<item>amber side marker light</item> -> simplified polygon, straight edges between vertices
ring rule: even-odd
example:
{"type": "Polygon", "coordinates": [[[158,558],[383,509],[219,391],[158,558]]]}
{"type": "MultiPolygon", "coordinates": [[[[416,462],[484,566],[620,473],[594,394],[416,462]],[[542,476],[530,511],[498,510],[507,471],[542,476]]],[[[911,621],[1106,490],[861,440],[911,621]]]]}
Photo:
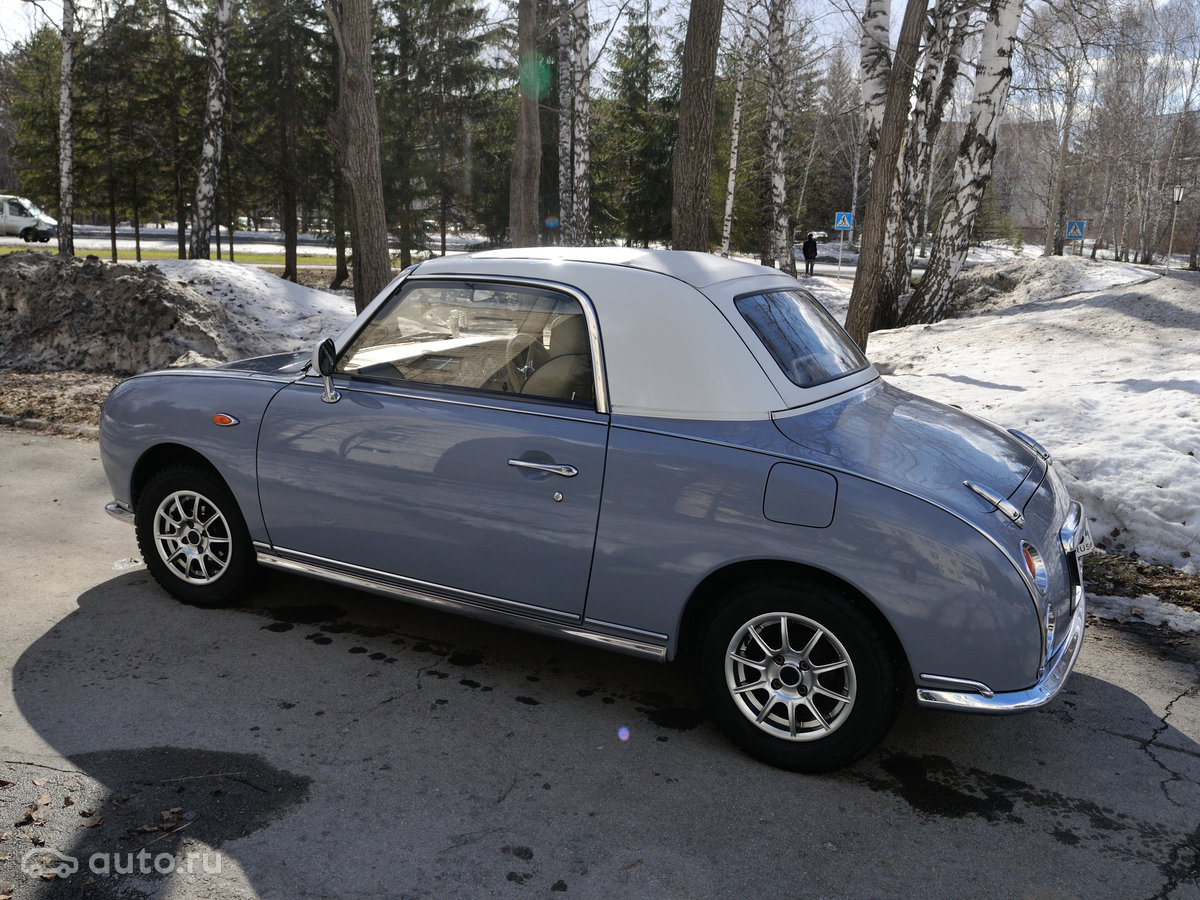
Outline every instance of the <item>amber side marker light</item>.
{"type": "Polygon", "coordinates": [[[216,425],[224,427],[233,426],[239,424],[239,420],[226,414],[215,414],[212,420],[216,425]]]}

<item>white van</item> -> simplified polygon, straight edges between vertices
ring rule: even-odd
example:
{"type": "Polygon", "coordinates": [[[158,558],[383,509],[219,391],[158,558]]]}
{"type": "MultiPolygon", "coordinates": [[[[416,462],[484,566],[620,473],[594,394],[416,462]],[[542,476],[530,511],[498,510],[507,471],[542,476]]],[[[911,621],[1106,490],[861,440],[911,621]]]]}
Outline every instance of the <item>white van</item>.
{"type": "Polygon", "coordinates": [[[55,219],[47,215],[28,199],[11,195],[0,195],[0,234],[17,235],[27,242],[38,241],[45,243],[57,235],[57,223],[55,219]]]}

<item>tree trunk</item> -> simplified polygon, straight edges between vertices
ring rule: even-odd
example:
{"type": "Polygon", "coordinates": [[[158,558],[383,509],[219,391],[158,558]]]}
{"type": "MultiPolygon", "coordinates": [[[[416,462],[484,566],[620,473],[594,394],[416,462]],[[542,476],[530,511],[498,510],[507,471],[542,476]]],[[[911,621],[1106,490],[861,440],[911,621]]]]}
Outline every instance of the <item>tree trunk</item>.
{"type": "Polygon", "coordinates": [[[915,66],[926,9],[925,1],[908,3],[902,24],[887,90],[884,114],[877,148],[871,168],[858,266],[847,315],[846,328],[853,339],[865,350],[884,273],[884,256],[889,202],[891,198],[902,141],[907,127],[915,66]]]}
{"type": "Polygon", "coordinates": [[[775,265],[794,274],[794,261],[788,239],[789,212],[787,204],[784,137],[786,112],[784,96],[787,75],[784,58],[785,50],[785,24],[786,0],[770,0],[768,18],[768,128],[766,158],[770,191],[771,213],[771,246],[775,265]]]}
{"type": "Polygon", "coordinates": [[[59,133],[59,160],[60,178],[58,228],[58,242],[59,254],[63,256],[74,256],[73,231],[74,212],[73,127],[73,72],[74,50],[74,0],[62,0],[63,22],[61,38],[61,59],[59,133]]]}
{"type": "Polygon", "coordinates": [[[574,105],[572,121],[572,212],[571,216],[572,246],[585,246],[588,242],[590,202],[590,23],[587,2],[577,2],[573,11],[574,23],[573,27],[574,45],[572,56],[574,91],[574,105]]]}
{"type": "Polygon", "coordinates": [[[738,67],[730,132],[730,155],[722,233],[721,256],[729,257],[734,203],[735,197],[738,165],[741,123],[745,76],[748,66],[748,52],[751,34],[751,16],[753,4],[746,12],[746,23],[739,52],[738,67]]]}
{"type": "Polygon", "coordinates": [[[713,145],[715,106],[715,77],[724,0],[691,0],[689,20],[682,58],[682,79],[679,102],[678,135],[672,178],[672,243],[676,250],[708,251],[709,205],[709,186],[713,145]]]}
{"type": "Polygon", "coordinates": [[[902,324],[931,323],[941,318],[951,299],[953,284],[965,261],[971,230],[983,193],[990,178],[1000,120],[1005,105],[1011,74],[1012,49],[1024,0],[992,0],[985,24],[970,113],[957,158],[951,195],[944,206],[937,235],[926,272],[904,312],[902,324]]]}
{"type": "Polygon", "coordinates": [[[209,244],[214,215],[214,207],[223,138],[223,119],[226,85],[226,61],[233,0],[214,0],[214,18],[208,51],[208,78],[203,139],[192,218],[192,231],[188,254],[190,259],[209,259],[209,244]]]}
{"type": "Polygon", "coordinates": [[[520,106],[510,185],[509,235],[512,247],[537,246],[539,232],[539,188],[541,164],[541,134],[538,110],[540,72],[536,49],[536,11],[535,0],[518,0],[518,46],[520,65],[518,76],[520,95],[520,106]]]}
{"type": "Polygon", "coordinates": [[[892,63],[890,53],[890,0],[868,0],[861,22],[862,28],[860,52],[861,60],[861,94],[866,126],[866,141],[868,148],[868,170],[873,167],[875,154],[879,144],[881,128],[885,114],[892,63]]]}
{"type": "Polygon", "coordinates": [[[574,232],[572,221],[574,206],[572,192],[574,183],[572,145],[575,94],[572,28],[575,20],[571,12],[572,0],[563,0],[559,5],[558,38],[558,91],[559,97],[558,142],[559,226],[559,241],[564,246],[571,245],[574,232]]]}
{"type": "Polygon", "coordinates": [[[187,258],[185,181],[180,124],[180,111],[182,104],[177,76],[177,57],[174,31],[172,25],[172,13],[166,0],[161,0],[160,6],[164,47],[165,67],[170,86],[171,113],[170,122],[170,163],[173,198],[176,221],[177,253],[180,259],[187,258]]]}
{"type": "Polygon", "coordinates": [[[899,170],[898,192],[891,210],[885,262],[887,266],[871,330],[895,327],[899,319],[899,299],[910,287],[916,240],[918,213],[931,178],[934,145],[940,130],[944,110],[952,95],[958,72],[958,63],[969,20],[969,8],[963,8],[954,3],[941,2],[936,5],[927,28],[925,43],[925,64],[916,92],[908,139],[905,144],[899,170]]]}
{"type": "Polygon", "coordinates": [[[326,10],[337,47],[339,63],[339,102],[329,122],[330,138],[350,195],[349,200],[353,246],[355,308],[360,311],[391,279],[379,146],[379,127],[371,64],[371,9],[369,0],[326,0],[326,10]]]}

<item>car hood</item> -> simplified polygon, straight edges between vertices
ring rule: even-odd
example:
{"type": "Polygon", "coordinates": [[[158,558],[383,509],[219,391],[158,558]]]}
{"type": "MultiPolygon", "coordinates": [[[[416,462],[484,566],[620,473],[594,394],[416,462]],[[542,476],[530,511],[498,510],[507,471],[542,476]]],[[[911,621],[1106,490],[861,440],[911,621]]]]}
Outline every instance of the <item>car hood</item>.
{"type": "Polygon", "coordinates": [[[898,487],[972,517],[988,508],[979,497],[964,487],[964,481],[977,484],[1006,499],[1014,495],[1031,472],[1039,468],[1039,458],[1030,446],[992,424],[957,409],[909,393],[880,380],[838,402],[810,412],[799,411],[775,415],[776,426],[788,439],[810,451],[815,461],[898,487]]]}
{"type": "Polygon", "coordinates": [[[220,365],[216,368],[224,370],[235,370],[261,374],[271,374],[294,375],[299,374],[311,358],[311,353],[289,352],[241,360],[220,365]]]}

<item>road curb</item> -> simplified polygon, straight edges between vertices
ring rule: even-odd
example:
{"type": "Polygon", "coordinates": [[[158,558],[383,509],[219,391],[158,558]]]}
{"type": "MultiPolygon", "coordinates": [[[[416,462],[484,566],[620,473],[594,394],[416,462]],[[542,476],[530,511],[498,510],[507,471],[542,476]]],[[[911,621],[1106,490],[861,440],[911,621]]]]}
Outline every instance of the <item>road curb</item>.
{"type": "Polygon", "coordinates": [[[93,440],[98,440],[99,430],[97,426],[93,426],[54,422],[45,420],[0,414],[0,425],[14,429],[82,438],[93,440]]]}

